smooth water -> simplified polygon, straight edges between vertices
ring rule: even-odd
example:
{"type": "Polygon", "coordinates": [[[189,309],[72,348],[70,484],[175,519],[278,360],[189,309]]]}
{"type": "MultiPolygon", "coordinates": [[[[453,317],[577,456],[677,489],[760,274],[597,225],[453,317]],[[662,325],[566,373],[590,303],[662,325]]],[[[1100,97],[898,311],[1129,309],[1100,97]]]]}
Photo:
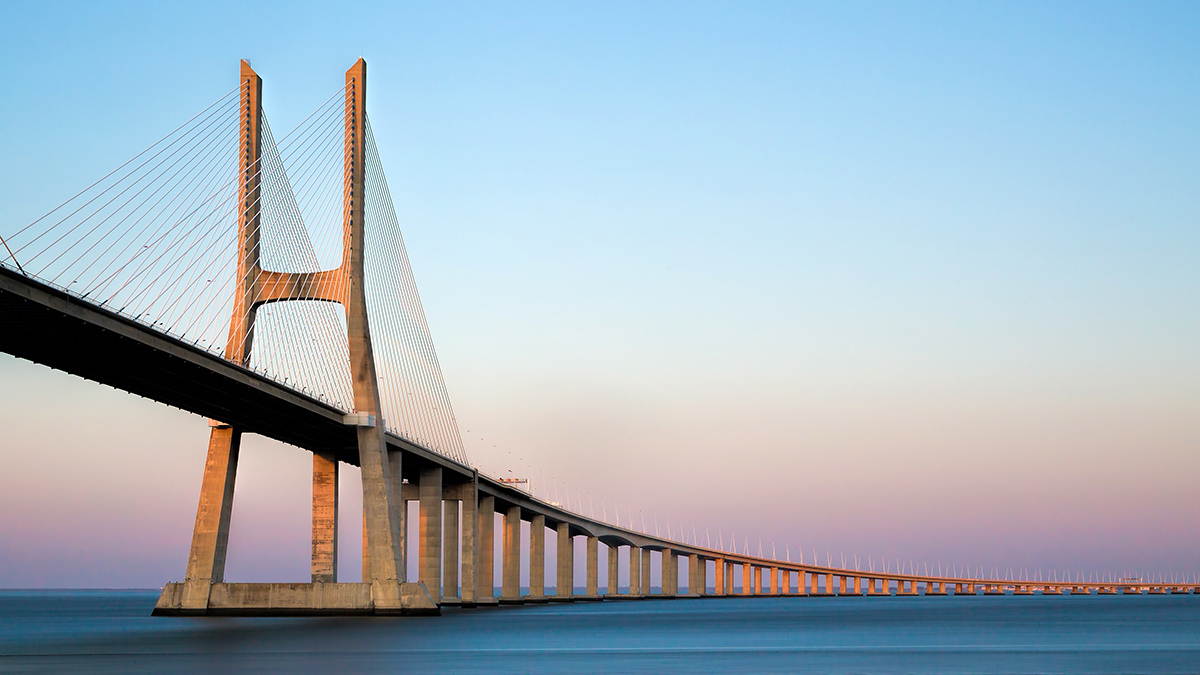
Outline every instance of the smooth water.
{"type": "Polygon", "coordinates": [[[601,672],[1040,673],[1200,673],[1200,595],[1155,596],[770,598],[645,601],[511,606],[480,609],[447,609],[441,617],[373,619],[363,618],[279,619],[189,619],[149,617],[158,591],[0,591],[0,672],[158,673],[315,672],[516,672],[539,673],[601,672]]]}

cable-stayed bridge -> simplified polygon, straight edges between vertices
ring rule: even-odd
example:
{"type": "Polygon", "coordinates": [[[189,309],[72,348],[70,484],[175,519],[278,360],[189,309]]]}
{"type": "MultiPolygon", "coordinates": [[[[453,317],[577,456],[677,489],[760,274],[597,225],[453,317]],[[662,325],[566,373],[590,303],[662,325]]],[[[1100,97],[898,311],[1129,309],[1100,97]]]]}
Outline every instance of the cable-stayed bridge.
{"type": "Polygon", "coordinates": [[[347,72],[344,84],[293,130],[276,139],[261,106],[262,80],[245,61],[236,87],[149,148],[32,224],[0,232],[0,350],[209,418],[210,440],[185,578],[164,588],[155,613],[264,615],[437,613],[439,606],[656,597],[968,594],[1195,593],[1198,585],[1185,579],[1112,578],[1079,573],[1051,579],[1013,579],[979,570],[936,574],[916,569],[862,569],[778,559],[655,534],[551,502],[474,468],[464,448],[415,284],[366,108],[366,64],[361,60],[347,72]],[[313,453],[311,583],[237,583],[225,581],[224,569],[241,436],[261,434],[313,453]],[[338,582],[338,473],[342,462],[361,467],[364,512],[362,582],[338,582]],[[553,595],[545,588],[547,528],[557,538],[553,595]],[[575,579],[575,538],[584,539],[585,579],[575,579]],[[416,549],[418,578],[407,579],[409,549],[416,549]],[[419,522],[411,529],[406,521],[410,501],[418,504],[419,522]],[[522,550],[521,522],[530,522],[529,550],[522,550]],[[520,586],[522,559],[528,560],[529,588],[520,586]],[[599,585],[602,549],[607,570],[605,589],[599,585]],[[503,584],[493,586],[498,564],[503,584]]]}

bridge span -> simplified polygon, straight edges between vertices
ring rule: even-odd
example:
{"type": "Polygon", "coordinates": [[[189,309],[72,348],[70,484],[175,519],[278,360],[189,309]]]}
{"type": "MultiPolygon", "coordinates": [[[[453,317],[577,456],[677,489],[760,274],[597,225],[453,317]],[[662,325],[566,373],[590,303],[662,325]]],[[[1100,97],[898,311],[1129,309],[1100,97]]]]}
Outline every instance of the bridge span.
{"type": "MultiPolygon", "coordinates": [[[[402,247],[371,238],[395,220],[366,117],[366,64],[361,60],[347,72],[345,85],[315,119],[341,132],[336,264],[320,266],[301,204],[287,176],[319,175],[320,167],[287,170],[261,110],[262,79],[243,61],[239,86],[218,105],[235,120],[237,177],[173,196],[170,191],[199,179],[179,179],[179,160],[151,167],[165,175],[131,173],[99,194],[148,194],[103,211],[95,196],[53,224],[6,234],[0,262],[0,351],[209,418],[211,436],[185,579],[164,586],[155,615],[432,614],[449,605],[714,597],[1195,593],[1198,584],[1084,580],[1028,581],[902,574],[797,563],[704,547],[597,520],[480,473],[465,457],[402,247]],[[262,435],[313,453],[311,581],[303,583],[238,583],[225,580],[224,568],[240,441],[245,432],[262,435]],[[364,499],[363,582],[338,581],[338,473],[342,463],[361,467],[364,499]],[[229,219],[197,195],[231,186],[229,219]],[[284,305],[310,312],[307,327],[288,326],[284,305]],[[575,579],[576,540],[581,540],[586,576],[575,579]],[[413,547],[406,520],[411,502],[419,515],[413,547]],[[416,548],[418,575],[408,579],[406,553],[416,548]],[[367,251],[392,250],[382,263],[373,263],[367,251]],[[547,560],[546,532],[556,539],[554,560],[547,560]],[[555,569],[553,594],[545,585],[547,562],[555,569]],[[520,586],[523,559],[528,562],[529,587],[520,586]],[[302,332],[322,321],[333,327],[326,332],[302,332]],[[371,289],[373,269],[388,281],[371,289]],[[526,521],[530,532],[527,549],[520,534],[526,521]],[[600,587],[602,544],[606,584],[600,587]],[[171,211],[161,204],[169,198],[180,202],[171,211]],[[291,247],[271,253],[280,239],[291,247]]],[[[197,153],[196,166],[222,166],[221,144],[205,140],[222,118],[213,112],[152,156],[197,153]]],[[[307,158],[324,131],[316,130],[298,155],[307,158]]]]}

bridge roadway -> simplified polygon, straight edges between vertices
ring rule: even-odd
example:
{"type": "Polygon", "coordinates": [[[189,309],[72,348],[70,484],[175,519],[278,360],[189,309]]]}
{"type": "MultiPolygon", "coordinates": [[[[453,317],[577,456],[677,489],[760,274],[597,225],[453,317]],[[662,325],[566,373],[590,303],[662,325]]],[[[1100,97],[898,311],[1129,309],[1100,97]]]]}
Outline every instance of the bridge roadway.
{"type": "MultiPolygon", "coordinates": [[[[899,595],[1077,593],[1196,593],[1198,584],[1133,581],[1106,583],[1070,581],[1018,581],[897,574],[802,564],[729,552],[683,543],[602,522],[539,499],[406,439],[387,433],[388,453],[398,458],[402,480],[396,497],[419,504],[418,540],[419,576],[435,605],[670,597],[806,595],[899,595]],[[547,527],[557,535],[556,595],[547,595],[543,584],[547,527]],[[520,593],[521,521],[531,522],[528,558],[531,584],[526,595],[520,593]],[[582,594],[575,593],[574,537],[585,538],[586,576],[582,594]],[[493,587],[495,514],[501,514],[501,586],[498,598],[493,587]],[[601,595],[598,583],[598,543],[606,544],[609,585],[601,595]],[[615,587],[622,547],[630,584],[622,590],[615,587]],[[659,590],[652,594],[651,552],[660,558],[659,590]],[[687,591],[679,592],[679,558],[687,559],[687,591]]],[[[330,454],[351,465],[358,465],[356,431],[333,406],[137,320],[0,265],[0,347],[1,351],[308,450],[330,454]]],[[[254,584],[215,583],[207,614],[294,614],[298,606],[314,607],[312,584],[254,584]]],[[[172,598],[179,585],[169,584],[155,613],[182,613],[172,598]]],[[[364,600],[311,613],[361,612],[364,600]]],[[[358,584],[326,584],[369,599],[358,584]]]]}

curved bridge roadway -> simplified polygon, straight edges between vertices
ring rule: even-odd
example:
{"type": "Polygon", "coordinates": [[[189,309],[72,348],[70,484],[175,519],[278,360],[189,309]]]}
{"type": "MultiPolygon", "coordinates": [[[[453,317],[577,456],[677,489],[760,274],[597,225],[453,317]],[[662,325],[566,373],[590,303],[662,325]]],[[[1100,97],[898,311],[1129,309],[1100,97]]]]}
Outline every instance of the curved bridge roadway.
{"type": "MultiPolygon", "coordinates": [[[[802,595],[817,596],[988,594],[1194,593],[1200,585],[1126,580],[1115,583],[1072,581],[1017,581],[896,574],[799,564],[705,548],[615,526],[548,503],[403,438],[387,434],[388,448],[400,459],[401,483],[393,486],[402,500],[419,502],[418,543],[419,577],[435,604],[481,605],[493,603],[677,597],[802,595]],[[541,580],[545,578],[545,532],[550,527],[557,537],[556,594],[548,596],[541,580]],[[526,594],[520,594],[521,521],[532,523],[528,557],[532,582],[526,594]],[[586,578],[577,594],[574,567],[574,537],[585,537],[586,578]],[[598,584],[599,542],[607,546],[608,585],[603,594],[598,584]],[[501,560],[494,561],[495,513],[503,514],[501,560]],[[661,559],[658,591],[652,593],[651,554],[661,559]],[[680,592],[679,558],[687,558],[687,589],[680,592]],[[631,581],[623,592],[614,585],[622,566],[631,581]],[[498,598],[492,582],[498,561],[503,581],[498,598]]],[[[312,451],[335,455],[339,461],[357,465],[356,430],[338,409],[183,340],[0,265],[0,347],[1,351],[312,451]]],[[[312,585],[215,583],[208,613],[295,613],[297,606],[320,607],[311,597],[295,598],[295,587],[312,585]]],[[[156,612],[176,613],[170,584],[156,612]]],[[[362,584],[325,584],[329,587],[356,587],[362,584]]],[[[310,613],[338,613],[333,607],[310,613]]]]}

